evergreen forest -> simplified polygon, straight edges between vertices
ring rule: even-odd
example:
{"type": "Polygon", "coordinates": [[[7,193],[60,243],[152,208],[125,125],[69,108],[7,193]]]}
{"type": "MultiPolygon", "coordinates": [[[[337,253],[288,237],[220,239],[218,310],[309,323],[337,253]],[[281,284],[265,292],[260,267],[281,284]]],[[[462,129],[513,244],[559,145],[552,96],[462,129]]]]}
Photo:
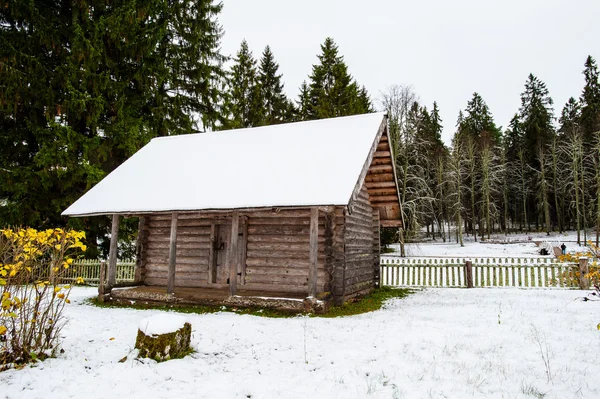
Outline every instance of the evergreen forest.
{"type": "MultiPolygon", "coordinates": [[[[429,239],[462,242],[464,235],[481,241],[499,233],[577,230],[580,243],[592,239],[598,244],[600,229],[600,82],[597,62],[590,56],[581,61],[585,87],[573,88],[573,95],[564,106],[555,105],[545,83],[533,74],[524,77],[520,105],[507,127],[498,126],[484,98],[475,92],[454,121],[441,121],[438,103],[422,104],[412,86],[392,84],[373,96],[353,76],[333,38],[325,38],[315,59],[307,61],[306,77],[293,99],[287,96],[276,55],[268,45],[255,55],[245,40],[231,57],[220,49],[224,31],[218,20],[223,4],[212,0],[83,1],[0,1],[0,226],[29,226],[40,229],[67,225],[87,231],[88,257],[107,256],[110,222],[109,217],[63,218],[61,212],[154,137],[261,126],[382,111],[387,112],[403,215],[403,229],[386,231],[385,240],[411,241],[426,234],[429,239]],[[455,125],[450,146],[441,141],[443,122],[455,125]]],[[[128,218],[121,226],[120,237],[135,238],[137,222],[128,218]]],[[[120,248],[126,257],[131,248],[120,248]]]]}

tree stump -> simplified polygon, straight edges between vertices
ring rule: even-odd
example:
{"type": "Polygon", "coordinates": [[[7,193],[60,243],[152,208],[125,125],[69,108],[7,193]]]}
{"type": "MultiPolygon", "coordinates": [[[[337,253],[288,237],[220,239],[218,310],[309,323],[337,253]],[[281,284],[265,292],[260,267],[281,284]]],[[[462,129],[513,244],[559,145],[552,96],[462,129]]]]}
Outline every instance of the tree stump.
{"type": "Polygon", "coordinates": [[[135,346],[139,351],[139,357],[150,358],[160,362],[172,359],[184,357],[191,352],[190,346],[191,334],[191,326],[183,316],[169,315],[159,315],[140,320],[135,346]]]}

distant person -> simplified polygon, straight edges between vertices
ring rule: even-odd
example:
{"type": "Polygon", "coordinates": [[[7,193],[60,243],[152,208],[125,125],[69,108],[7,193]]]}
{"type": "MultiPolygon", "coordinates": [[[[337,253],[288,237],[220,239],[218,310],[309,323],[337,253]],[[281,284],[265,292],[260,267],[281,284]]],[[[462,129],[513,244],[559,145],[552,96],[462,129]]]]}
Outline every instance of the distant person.
{"type": "Polygon", "coordinates": [[[565,255],[566,255],[566,246],[563,242],[562,245],[560,247],[562,251],[562,254],[565,255]]]}

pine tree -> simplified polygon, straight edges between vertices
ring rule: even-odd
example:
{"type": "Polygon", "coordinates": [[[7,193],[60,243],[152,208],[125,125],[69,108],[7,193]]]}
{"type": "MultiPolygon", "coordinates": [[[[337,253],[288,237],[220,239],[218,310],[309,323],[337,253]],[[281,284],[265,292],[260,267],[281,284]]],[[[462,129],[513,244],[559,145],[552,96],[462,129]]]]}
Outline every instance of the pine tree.
{"type": "Polygon", "coordinates": [[[282,75],[278,73],[279,66],[275,61],[270,47],[266,46],[261,58],[258,74],[258,80],[260,96],[260,101],[262,106],[261,125],[271,125],[289,121],[289,103],[283,91],[284,86],[281,81],[282,75]]]}
{"type": "Polygon", "coordinates": [[[260,89],[256,66],[256,62],[246,40],[243,40],[236,56],[231,70],[229,86],[230,93],[228,97],[228,109],[230,112],[228,128],[246,128],[260,125],[263,117],[263,110],[261,102],[260,89]]]}

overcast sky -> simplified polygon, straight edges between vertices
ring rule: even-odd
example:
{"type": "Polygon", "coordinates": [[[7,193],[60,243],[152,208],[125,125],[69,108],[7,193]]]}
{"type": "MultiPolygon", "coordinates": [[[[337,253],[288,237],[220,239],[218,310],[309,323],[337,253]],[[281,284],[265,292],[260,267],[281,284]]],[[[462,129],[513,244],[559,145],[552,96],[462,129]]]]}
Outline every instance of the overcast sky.
{"type": "Polygon", "coordinates": [[[257,59],[267,44],[271,47],[284,79],[286,93],[295,100],[301,83],[310,73],[324,39],[329,36],[334,39],[358,84],[365,85],[377,107],[381,91],[391,84],[412,85],[423,103],[429,107],[437,100],[443,120],[445,141],[449,142],[455,128],[458,111],[464,109],[473,92],[479,92],[489,106],[497,124],[505,127],[520,105],[520,94],[529,73],[533,73],[545,82],[555,103],[555,117],[571,95],[579,98],[584,82],[581,72],[588,54],[600,62],[600,0],[501,0],[419,0],[408,1],[396,0],[224,0],[224,9],[219,19],[225,31],[221,46],[225,54],[235,55],[244,37],[257,59]]]}

